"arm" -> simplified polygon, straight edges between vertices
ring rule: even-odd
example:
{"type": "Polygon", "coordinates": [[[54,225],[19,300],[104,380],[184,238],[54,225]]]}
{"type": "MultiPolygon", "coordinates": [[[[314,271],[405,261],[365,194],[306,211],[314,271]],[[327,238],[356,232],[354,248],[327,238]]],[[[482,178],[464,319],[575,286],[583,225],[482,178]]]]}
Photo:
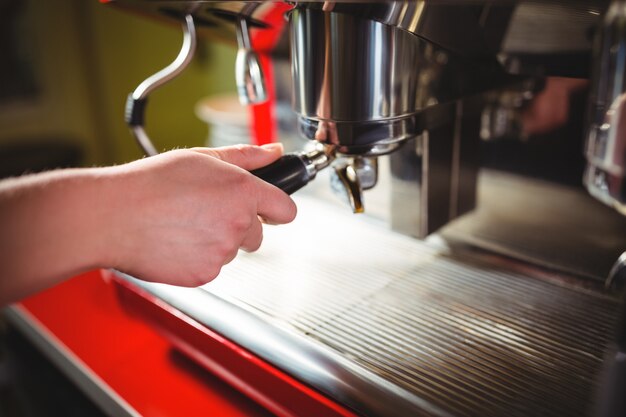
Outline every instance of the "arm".
{"type": "Polygon", "coordinates": [[[177,150],[114,167],[59,170],[0,182],[0,305],[56,284],[83,271],[103,267],[113,267],[143,279],[185,286],[197,286],[205,283],[217,276],[222,266],[234,258],[239,248],[250,251],[258,249],[262,239],[262,227],[259,216],[271,223],[287,223],[295,217],[296,210],[293,201],[279,189],[251,175],[248,171],[269,164],[282,154],[281,147],[240,146],[214,149],[177,150]]]}

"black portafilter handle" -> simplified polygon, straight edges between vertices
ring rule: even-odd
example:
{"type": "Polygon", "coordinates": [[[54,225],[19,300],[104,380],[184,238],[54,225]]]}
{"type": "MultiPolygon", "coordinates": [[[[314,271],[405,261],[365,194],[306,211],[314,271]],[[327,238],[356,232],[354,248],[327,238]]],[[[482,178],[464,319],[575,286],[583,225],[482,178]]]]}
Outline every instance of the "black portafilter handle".
{"type": "Polygon", "coordinates": [[[274,162],[264,167],[251,171],[252,174],[267,182],[272,184],[279,188],[288,194],[292,194],[307,184],[314,179],[318,171],[326,167],[332,162],[333,154],[326,148],[308,152],[290,153],[284,155],[274,162]]]}

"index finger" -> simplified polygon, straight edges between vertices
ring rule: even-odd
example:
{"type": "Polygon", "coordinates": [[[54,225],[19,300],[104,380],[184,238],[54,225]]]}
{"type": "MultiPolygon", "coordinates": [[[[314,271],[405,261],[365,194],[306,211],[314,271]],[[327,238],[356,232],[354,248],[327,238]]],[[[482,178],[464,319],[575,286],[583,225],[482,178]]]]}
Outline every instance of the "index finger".
{"type": "Polygon", "coordinates": [[[257,208],[257,214],[263,218],[267,223],[278,224],[288,223],[294,220],[297,213],[297,208],[294,201],[283,191],[271,184],[254,176],[256,186],[257,208]]]}
{"type": "Polygon", "coordinates": [[[244,144],[213,148],[192,148],[193,151],[219,159],[223,161],[240,167],[247,170],[253,170],[267,165],[278,159],[283,153],[283,147],[281,143],[273,143],[259,146],[244,144]]]}

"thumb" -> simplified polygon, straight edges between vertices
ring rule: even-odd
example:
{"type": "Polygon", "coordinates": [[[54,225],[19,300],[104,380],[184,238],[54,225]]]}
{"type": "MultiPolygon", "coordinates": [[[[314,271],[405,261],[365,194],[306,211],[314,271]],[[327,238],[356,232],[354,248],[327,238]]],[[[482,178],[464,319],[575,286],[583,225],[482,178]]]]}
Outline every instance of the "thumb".
{"type": "Polygon", "coordinates": [[[238,145],[213,148],[194,148],[191,150],[217,158],[223,161],[240,167],[248,171],[263,167],[277,160],[283,153],[283,145],[280,143],[272,143],[261,146],[247,145],[238,145]]]}

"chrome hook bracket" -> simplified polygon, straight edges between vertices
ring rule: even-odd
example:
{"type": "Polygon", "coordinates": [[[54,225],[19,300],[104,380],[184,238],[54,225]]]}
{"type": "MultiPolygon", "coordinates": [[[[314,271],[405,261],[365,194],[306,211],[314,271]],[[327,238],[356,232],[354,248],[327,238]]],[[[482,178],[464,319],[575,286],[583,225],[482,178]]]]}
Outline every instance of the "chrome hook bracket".
{"type": "MultiPolygon", "coordinates": [[[[235,73],[237,89],[240,102],[243,105],[248,105],[261,103],[267,100],[267,91],[259,57],[252,47],[249,30],[248,23],[244,15],[238,15],[236,23],[236,29],[238,48],[235,65],[235,73]]],[[[257,4],[252,4],[248,9],[257,7],[257,4]]]]}
{"type": "Polygon", "coordinates": [[[196,49],[197,39],[195,26],[192,14],[186,14],[182,25],[183,33],[183,45],[178,55],[173,62],[161,70],[147,78],[129,95],[126,104],[125,120],[129,127],[138,144],[147,156],[151,156],[159,154],[153,143],[145,131],[144,127],[145,117],[145,110],[149,94],[159,87],[176,77],[186,68],[193,58],[196,49]]]}

